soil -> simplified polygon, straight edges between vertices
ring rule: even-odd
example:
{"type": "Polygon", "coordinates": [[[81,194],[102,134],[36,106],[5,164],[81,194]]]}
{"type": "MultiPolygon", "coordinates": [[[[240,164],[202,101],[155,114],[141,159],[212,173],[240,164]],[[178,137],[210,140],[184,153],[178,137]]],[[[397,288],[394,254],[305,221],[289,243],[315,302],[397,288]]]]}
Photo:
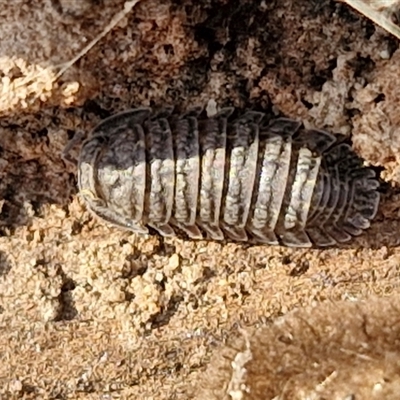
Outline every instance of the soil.
{"type": "MultiPolygon", "coordinates": [[[[39,2],[0,0],[0,268],[0,399],[195,399],[208,389],[223,399],[226,381],[206,379],[208,366],[223,372],[228,367],[209,362],[225,352],[225,345],[239,335],[257,338],[258,328],[275,343],[280,317],[291,323],[300,315],[322,340],[310,341],[309,332],[293,323],[298,348],[307,348],[304,364],[293,362],[294,368],[284,369],[285,349],[260,341],[260,354],[271,354],[270,374],[262,383],[269,398],[394,399],[398,382],[398,326],[400,262],[400,157],[399,112],[400,90],[397,86],[400,57],[399,42],[343,3],[333,1],[297,0],[266,1],[238,0],[143,0],[62,75],[56,74],[91,41],[100,35],[125,4],[120,0],[48,0],[39,2]],[[76,166],[63,160],[62,151],[75,135],[89,132],[99,121],[116,112],[135,107],[172,105],[179,109],[212,104],[265,111],[269,117],[281,115],[302,120],[306,125],[343,134],[351,140],[355,151],[380,173],[382,180],[382,200],[376,220],[366,234],[342,247],[322,250],[256,246],[133,235],[104,224],[89,213],[78,196],[76,186],[76,166]],[[332,335],[330,343],[349,350],[346,357],[335,351],[320,351],[330,337],[325,327],[348,327],[346,341],[339,335],[332,335]],[[373,334],[362,336],[360,319],[373,325],[373,334]],[[360,371],[359,359],[372,361],[360,371]]],[[[240,387],[225,398],[257,398],[240,387]]],[[[80,147],[74,146],[70,157],[76,158],[80,147]]]]}

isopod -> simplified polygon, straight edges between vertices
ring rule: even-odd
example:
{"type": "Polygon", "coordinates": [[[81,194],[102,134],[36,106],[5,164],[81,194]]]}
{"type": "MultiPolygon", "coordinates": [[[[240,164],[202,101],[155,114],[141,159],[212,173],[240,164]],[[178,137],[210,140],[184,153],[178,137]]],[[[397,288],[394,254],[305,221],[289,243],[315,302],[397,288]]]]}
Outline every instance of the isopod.
{"type": "Polygon", "coordinates": [[[215,116],[207,117],[199,107],[182,114],[173,113],[173,107],[155,111],[149,108],[138,108],[114,115],[101,122],[91,133],[82,146],[78,162],[78,188],[89,210],[105,221],[140,234],[147,234],[149,226],[166,238],[182,231],[191,239],[231,240],[273,245],[280,244],[293,247],[328,246],[346,242],[365,231],[376,214],[380,198],[378,190],[379,184],[373,169],[366,167],[350,146],[333,134],[320,130],[305,129],[301,122],[285,118],[269,119],[260,111],[237,112],[234,108],[223,108],[215,116]]]}

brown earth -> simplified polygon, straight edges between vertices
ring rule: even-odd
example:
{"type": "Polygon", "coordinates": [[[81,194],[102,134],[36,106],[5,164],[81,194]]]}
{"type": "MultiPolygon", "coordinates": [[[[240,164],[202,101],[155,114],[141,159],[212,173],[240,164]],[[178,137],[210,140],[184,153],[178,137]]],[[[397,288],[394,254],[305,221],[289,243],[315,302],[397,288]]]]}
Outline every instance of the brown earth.
{"type": "Polygon", "coordinates": [[[308,350],[303,361],[284,371],[277,359],[286,360],[283,346],[267,347],[262,354],[271,354],[272,382],[263,382],[268,398],[294,399],[294,387],[299,398],[328,399],[395,399],[399,383],[398,304],[400,268],[399,229],[400,137],[399,88],[400,52],[397,41],[340,2],[307,0],[262,1],[240,0],[142,0],[127,16],[57,80],[57,72],[104,29],[125,4],[120,0],[0,0],[0,211],[0,399],[38,398],[43,399],[188,399],[197,397],[197,384],[204,390],[224,382],[204,380],[204,371],[212,357],[218,358],[223,344],[242,327],[270,327],[271,344],[277,339],[272,321],[284,314],[292,322],[290,310],[322,304],[320,308],[301,311],[302,321],[313,327],[319,340],[311,341],[309,331],[294,326],[297,347],[308,350]],[[206,105],[211,98],[221,105],[265,110],[269,114],[301,119],[308,125],[349,135],[358,154],[382,171],[382,203],[375,222],[367,234],[340,248],[321,250],[300,250],[135,236],[105,225],[87,213],[76,193],[76,167],[64,162],[60,153],[76,132],[86,132],[109,114],[136,106],[174,105],[182,110],[191,105],[206,105]],[[326,336],[325,326],[343,327],[353,340],[351,347],[341,336],[326,336]],[[373,335],[362,336],[360,318],[374,325],[373,335]],[[348,352],[321,351],[321,345],[333,350],[332,343],[348,352]],[[339,301],[340,312],[333,312],[329,304],[339,301]],[[357,359],[372,360],[368,368],[357,363],[357,359]],[[372,297],[358,306],[353,303],[372,297]]]}

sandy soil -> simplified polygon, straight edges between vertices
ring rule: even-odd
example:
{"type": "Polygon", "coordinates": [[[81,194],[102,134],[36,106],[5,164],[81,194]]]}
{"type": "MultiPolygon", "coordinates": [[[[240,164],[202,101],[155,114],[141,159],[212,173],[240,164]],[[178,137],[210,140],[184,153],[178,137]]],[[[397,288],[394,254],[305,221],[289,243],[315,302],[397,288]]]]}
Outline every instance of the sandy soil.
{"type": "MultiPolygon", "coordinates": [[[[14,0],[0,0],[0,211],[0,399],[191,399],[209,387],[222,399],[223,379],[210,382],[204,375],[211,358],[218,358],[227,339],[239,335],[239,328],[263,328],[273,344],[277,336],[272,322],[286,314],[289,322],[298,317],[290,311],[300,309],[302,321],[308,321],[323,339],[310,342],[307,330],[297,329],[296,346],[308,349],[302,372],[298,367],[280,373],[286,350],[260,344],[265,354],[275,353],[271,367],[273,381],[263,381],[268,398],[292,399],[294,386],[299,399],[318,399],[393,398],[398,382],[398,323],[398,304],[400,265],[399,207],[400,159],[399,113],[400,87],[397,83],[400,64],[398,42],[344,5],[335,1],[142,0],[123,20],[59,78],[56,73],[107,26],[124,5],[122,0],[14,0]],[[131,107],[173,105],[182,110],[191,104],[204,105],[211,99],[222,105],[266,110],[268,114],[302,119],[306,124],[350,135],[356,151],[381,172],[383,199],[376,221],[366,235],[343,247],[325,250],[302,250],[133,236],[105,225],[91,217],[77,196],[75,167],[63,161],[60,153],[76,132],[87,132],[108,115],[131,107]],[[336,353],[319,351],[326,343],[324,326],[347,326],[353,345],[334,335],[331,342],[348,349],[354,357],[341,357],[336,353]],[[364,325],[350,322],[365,315],[376,329],[367,339],[358,334],[364,325]],[[360,359],[371,360],[370,369],[356,378],[360,359]],[[328,307],[339,300],[340,313],[328,307]],[[316,364],[324,366],[320,375],[315,374],[316,364]],[[385,329],[385,320],[393,330],[385,329]],[[375,353],[367,346],[377,346],[375,353]]],[[[239,389],[228,398],[258,398],[239,389]]]]}

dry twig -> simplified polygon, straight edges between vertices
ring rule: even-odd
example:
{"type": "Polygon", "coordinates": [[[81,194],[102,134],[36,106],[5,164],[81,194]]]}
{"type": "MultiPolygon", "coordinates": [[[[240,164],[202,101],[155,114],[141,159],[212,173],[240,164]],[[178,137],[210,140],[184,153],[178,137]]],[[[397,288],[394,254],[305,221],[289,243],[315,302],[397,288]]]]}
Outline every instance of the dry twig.
{"type": "Polygon", "coordinates": [[[67,69],[69,68],[89,51],[105,36],[127,15],[140,0],[129,0],[131,1],[126,1],[124,5],[124,9],[117,13],[111,21],[98,36],[94,39],[83,49],[71,60],[65,63],[55,76],[56,81],[60,76],[64,74],[67,69]]]}
{"type": "Polygon", "coordinates": [[[397,8],[399,4],[399,0],[342,0],[346,3],[371,20],[376,24],[380,26],[388,32],[395,36],[396,38],[400,39],[400,27],[393,22],[390,17],[393,11],[393,10],[397,8]]]}

